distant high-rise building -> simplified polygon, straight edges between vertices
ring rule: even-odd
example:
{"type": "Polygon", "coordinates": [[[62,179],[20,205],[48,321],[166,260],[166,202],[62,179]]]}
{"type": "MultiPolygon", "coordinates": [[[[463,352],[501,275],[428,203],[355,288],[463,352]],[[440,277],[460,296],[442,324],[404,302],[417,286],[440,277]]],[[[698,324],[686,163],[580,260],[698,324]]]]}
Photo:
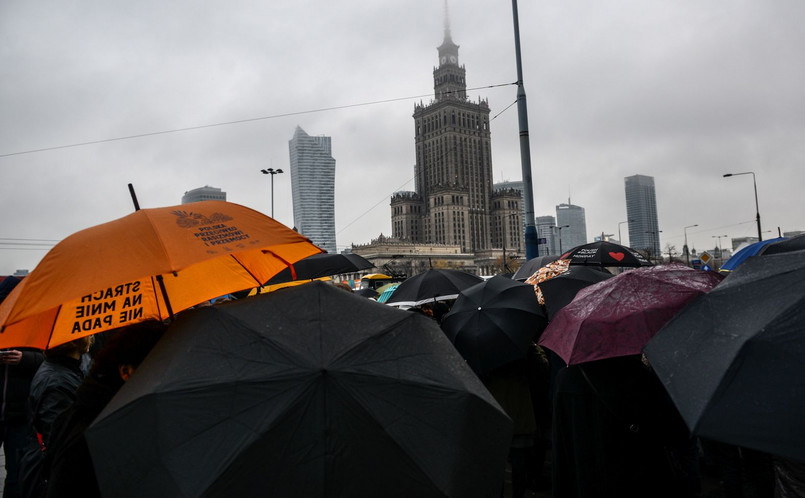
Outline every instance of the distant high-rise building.
{"type": "Polygon", "coordinates": [[[417,243],[457,245],[467,252],[476,253],[496,247],[511,247],[511,227],[522,227],[522,202],[510,197],[511,189],[494,192],[493,185],[489,102],[480,98],[476,103],[469,100],[466,93],[466,69],[459,62],[458,45],[452,41],[449,25],[446,19],[442,44],[438,48],[438,66],[433,69],[434,100],[427,104],[419,103],[414,106],[415,136],[415,192],[396,192],[391,200],[393,237],[417,243]]]}
{"type": "Polygon", "coordinates": [[[588,243],[586,228],[586,220],[585,211],[583,207],[571,204],[569,198],[567,204],[563,203],[556,206],[556,221],[557,231],[561,226],[570,225],[566,228],[561,228],[561,234],[558,235],[561,237],[561,247],[559,252],[563,252],[574,247],[588,243]]]}
{"type": "Polygon", "coordinates": [[[308,237],[312,242],[330,253],[337,253],[335,230],[334,201],[335,169],[336,162],[331,153],[331,137],[308,135],[301,127],[297,126],[293,137],[289,142],[294,224],[299,233],[308,237]]]}
{"type": "Polygon", "coordinates": [[[226,192],[224,192],[219,188],[209,186],[205,186],[185,192],[181,199],[181,203],[184,204],[195,202],[210,200],[219,200],[226,201],[226,192]]]}
{"type": "Polygon", "coordinates": [[[646,175],[634,175],[625,178],[625,193],[630,245],[633,249],[648,251],[654,258],[661,251],[659,235],[656,196],[654,178],[646,175]]]}
{"type": "Polygon", "coordinates": [[[538,248],[538,252],[540,256],[558,254],[558,247],[556,229],[556,220],[554,216],[547,215],[543,216],[537,216],[535,220],[539,243],[538,248]]]}

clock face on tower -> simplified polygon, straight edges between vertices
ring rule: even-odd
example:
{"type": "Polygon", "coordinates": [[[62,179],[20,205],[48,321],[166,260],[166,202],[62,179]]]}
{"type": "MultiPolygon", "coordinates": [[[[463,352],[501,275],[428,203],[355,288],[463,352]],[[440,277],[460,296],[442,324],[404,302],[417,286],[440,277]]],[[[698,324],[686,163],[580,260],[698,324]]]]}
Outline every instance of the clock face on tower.
{"type": "Polygon", "coordinates": [[[453,55],[452,54],[449,58],[449,59],[451,63],[455,63],[457,62],[457,58],[453,55]]]}
{"type": "Polygon", "coordinates": [[[440,59],[441,64],[442,64],[446,63],[447,59],[447,57],[446,56],[442,56],[440,59]]]}

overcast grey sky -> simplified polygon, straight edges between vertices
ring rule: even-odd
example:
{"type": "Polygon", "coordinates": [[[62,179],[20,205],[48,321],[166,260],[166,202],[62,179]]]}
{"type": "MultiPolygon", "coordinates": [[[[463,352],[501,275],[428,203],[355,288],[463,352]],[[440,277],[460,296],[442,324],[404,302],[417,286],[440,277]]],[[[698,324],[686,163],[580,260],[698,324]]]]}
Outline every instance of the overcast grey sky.
{"type": "MultiPolygon", "coordinates": [[[[389,198],[395,190],[413,190],[413,104],[431,101],[432,72],[443,33],[444,7],[441,0],[158,1],[122,2],[3,0],[0,9],[0,275],[35,266],[45,252],[41,246],[20,246],[17,239],[58,240],[78,230],[126,215],[134,209],[126,185],[133,183],[142,208],[179,204],[183,192],[206,184],[224,189],[230,201],[270,213],[270,181],[260,168],[289,168],[288,143],[297,124],[313,135],[331,135],[336,164],[336,230],[339,249],[391,232],[389,198]],[[237,121],[241,123],[159,134],[153,133],[237,121]],[[138,135],[147,136],[62,148],[58,147],[138,135]]],[[[527,93],[536,215],[555,214],[555,205],[570,200],[586,209],[588,234],[617,233],[619,222],[626,220],[623,177],[641,173],[655,177],[662,247],[669,243],[682,250],[684,225],[700,225],[687,230],[690,245],[698,250],[715,247],[719,235],[735,237],[756,235],[752,177],[721,178],[724,173],[755,171],[763,230],[805,230],[802,190],[805,173],[805,6],[801,0],[568,0],[557,2],[521,1],[519,5],[525,88],[527,93]]],[[[450,0],[451,30],[467,73],[470,99],[488,98],[492,112],[494,181],[521,179],[516,105],[516,73],[510,0],[450,0]]],[[[275,216],[280,222],[293,226],[290,175],[275,176],[275,216]]]]}

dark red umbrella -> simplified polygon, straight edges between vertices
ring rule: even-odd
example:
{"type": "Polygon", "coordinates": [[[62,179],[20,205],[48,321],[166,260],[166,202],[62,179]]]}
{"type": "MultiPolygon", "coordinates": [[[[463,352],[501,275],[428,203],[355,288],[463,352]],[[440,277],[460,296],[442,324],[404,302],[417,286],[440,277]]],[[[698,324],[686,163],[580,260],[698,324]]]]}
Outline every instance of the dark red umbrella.
{"type": "Polygon", "coordinates": [[[559,311],[544,331],[539,344],[555,352],[568,364],[576,364],[602,359],[640,353],[650,338],[681,309],[694,298],[709,291],[725,277],[716,273],[696,270],[680,264],[634,269],[580,290],[572,302],[559,311]]]}

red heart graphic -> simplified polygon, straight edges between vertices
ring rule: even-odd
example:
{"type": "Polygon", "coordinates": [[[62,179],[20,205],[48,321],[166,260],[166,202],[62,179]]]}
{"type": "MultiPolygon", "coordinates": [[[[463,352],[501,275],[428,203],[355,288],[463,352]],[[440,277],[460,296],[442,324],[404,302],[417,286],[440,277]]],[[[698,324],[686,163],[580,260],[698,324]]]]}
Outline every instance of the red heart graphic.
{"type": "Polygon", "coordinates": [[[625,256],[625,254],[621,252],[608,252],[609,256],[616,260],[620,262],[625,256]]]}

